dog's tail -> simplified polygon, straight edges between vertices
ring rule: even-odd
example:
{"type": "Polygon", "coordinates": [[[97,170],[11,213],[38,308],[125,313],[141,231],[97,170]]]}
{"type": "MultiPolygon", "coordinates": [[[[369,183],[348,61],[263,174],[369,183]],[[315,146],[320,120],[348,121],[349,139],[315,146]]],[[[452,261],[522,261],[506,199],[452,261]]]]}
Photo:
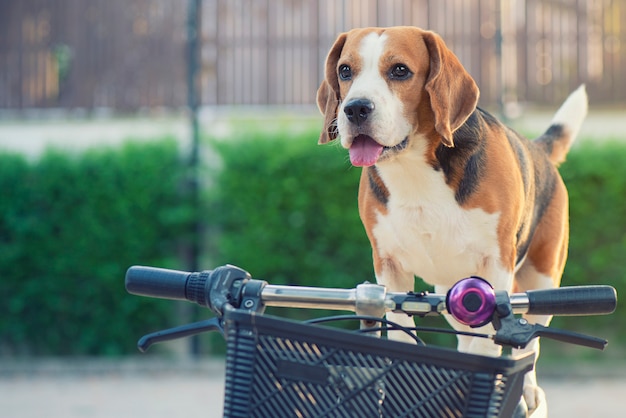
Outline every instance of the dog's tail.
{"type": "Polygon", "coordinates": [[[546,132],[536,139],[535,143],[544,149],[551,161],[556,165],[565,161],[566,155],[575,139],[587,114],[588,104],[588,99],[584,83],[568,97],[556,113],[549,127],[546,132]]]}

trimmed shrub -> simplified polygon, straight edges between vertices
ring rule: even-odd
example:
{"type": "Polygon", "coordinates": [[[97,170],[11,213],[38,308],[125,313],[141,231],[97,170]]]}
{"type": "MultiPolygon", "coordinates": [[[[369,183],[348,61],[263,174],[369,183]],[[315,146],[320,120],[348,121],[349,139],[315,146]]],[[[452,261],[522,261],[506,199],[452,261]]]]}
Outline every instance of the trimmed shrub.
{"type": "MultiPolygon", "coordinates": [[[[181,269],[181,251],[191,240],[189,224],[195,212],[182,187],[186,173],[174,141],[165,140],[146,144],[129,143],[120,149],[93,150],[74,158],[52,150],[32,164],[19,155],[0,154],[0,296],[0,354],[85,355],[134,353],[136,339],[144,333],[179,323],[176,303],[127,295],[122,284],[126,268],[135,263],[181,269]]],[[[204,200],[200,203],[207,232],[203,269],[230,262],[247,270],[254,276],[274,283],[350,288],[364,281],[374,281],[370,247],[358,216],[356,197],[360,172],[349,164],[346,151],[336,145],[317,146],[317,131],[306,129],[295,133],[287,128],[270,132],[262,129],[241,131],[224,140],[210,142],[221,163],[208,168],[204,200]]],[[[626,144],[607,143],[595,146],[587,145],[574,149],[561,170],[569,190],[571,221],[570,254],[563,280],[564,285],[599,283],[613,285],[622,293],[626,288],[621,260],[626,248],[626,144]]],[[[553,324],[571,330],[595,334],[612,339],[611,348],[623,343],[624,309],[609,317],[554,318],[553,324]]],[[[431,342],[453,344],[453,337],[427,338],[431,342]]],[[[288,315],[298,318],[314,316],[312,312],[290,311],[288,315]]],[[[423,325],[448,325],[428,319],[423,325]]],[[[554,351],[563,349],[563,344],[553,344],[554,351]]],[[[415,288],[426,288],[420,281],[415,288]]]]}
{"type": "Polygon", "coordinates": [[[125,271],[131,264],[142,264],[181,267],[176,255],[179,241],[184,238],[184,225],[188,222],[189,212],[179,190],[184,172],[178,156],[177,144],[170,139],[148,144],[129,143],[120,149],[98,149],[73,158],[58,151],[49,151],[37,162],[30,164],[22,156],[0,154],[0,278],[0,291],[3,301],[0,305],[0,352],[16,355],[115,354],[135,352],[135,341],[143,333],[168,324],[173,311],[172,303],[131,296],[125,292],[123,283],[125,271]]]}
{"type": "MultiPolygon", "coordinates": [[[[571,151],[567,162],[559,169],[568,188],[570,203],[570,237],[569,254],[561,285],[605,284],[614,286],[619,294],[626,294],[626,266],[624,262],[626,254],[626,142],[608,142],[593,144],[589,141],[571,151]]],[[[609,351],[621,356],[619,345],[626,343],[626,337],[622,331],[626,325],[626,307],[618,305],[617,311],[609,317],[560,317],[553,319],[554,326],[599,336],[610,340],[609,351]]]]}

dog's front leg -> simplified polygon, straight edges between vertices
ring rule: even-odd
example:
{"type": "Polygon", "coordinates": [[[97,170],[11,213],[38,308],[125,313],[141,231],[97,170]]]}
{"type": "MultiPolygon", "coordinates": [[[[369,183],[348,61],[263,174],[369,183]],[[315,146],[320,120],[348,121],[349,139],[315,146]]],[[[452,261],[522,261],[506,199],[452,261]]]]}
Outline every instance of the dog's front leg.
{"type": "MultiPolygon", "coordinates": [[[[517,288],[521,292],[534,289],[545,289],[554,288],[559,281],[545,274],[538,272],[531,263],[525,263],[518,271],[516,277],[517,288]]],[[[538,386],[536,374],[536,370],[534,369],[526,374],[524,382],[524,397],[530,411],[540,407],[542,402],[545,404],[545,395],[542,389],[538,386]]],[[[517,350],[513,350],[514,355],[532,352],[535,354],[535,364],[540,354],[540,340],[537,338],[531,341],[524,349],[517,350]]],[[[527,315],[522,316],[532,324],[539,324],[545,326],[549,326],[552,316],[545,315],[527,315]]]]}
{"type": "MultiPolygon", "coordinates": [[[[533,411],[541,406],[546,407],[545,393],[537,383],[536,368],[532,368],[534,369],[527,373],[524,378],[523,397],[526,402],[529,411],[533,412],[533,411]]],[[[535,366],[540,353],[540,343],[538,338],[534,338],[524,349],[514,349],[512,354],[514,355],[525,354],[529,352],[535,352],[535,366]]],[[[548,326],[552,316],[540,315],[524,315],[524,317],[530,324],[539,324],[544,326],[548,326]]]]}
{"type": "MultiPolygon", "coordinates": [[[[407,272],[400,268],[396,262],[390,259],[383,259],[375,268],[376,278],[379,285],[384,285],[389,292],[406,292],[413,291],[415,279],[413,274],[407,272]]],[[[390,312],[386,314],[386,319],[399,325],[407,328],[411,328],[415,326],[413,318],[403,313],[398,313],[390,312]]],[[[388,338],[399,341],[415,343],[415,340],[409,335],[401,331],[389,332],[388,338]]]]}

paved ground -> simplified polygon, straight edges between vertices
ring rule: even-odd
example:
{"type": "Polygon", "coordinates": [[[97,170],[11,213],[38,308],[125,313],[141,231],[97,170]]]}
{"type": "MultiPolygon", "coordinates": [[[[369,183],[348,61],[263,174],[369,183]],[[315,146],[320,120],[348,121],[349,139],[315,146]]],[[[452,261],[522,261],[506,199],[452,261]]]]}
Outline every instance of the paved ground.
{"type": "MultiPolygon", "coordinates": [[[[51,418],[124,418],[147,417],[157,418],[196,417],[214,418],[222,416],[223,376],[223,364],[214,360],[199,363],[127,362],[122,363],[81,361],[63,362],[53,361],[27,365],[0,364],[0,415],[4,418],[38,418],[44,416],[51,418]]],[[[545,377],[541,380],[549,402],[550,418],[624,417],[623,403],[626,392],[626,375],[620,378],[619,373],[611,373],[612,377],[604,378],[599,376],[545,377]]]]}

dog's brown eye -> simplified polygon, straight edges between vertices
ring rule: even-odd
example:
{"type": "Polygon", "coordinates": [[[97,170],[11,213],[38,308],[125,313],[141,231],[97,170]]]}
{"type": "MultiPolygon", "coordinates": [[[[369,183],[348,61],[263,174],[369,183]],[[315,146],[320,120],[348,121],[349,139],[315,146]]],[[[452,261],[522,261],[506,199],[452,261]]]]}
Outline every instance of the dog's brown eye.
{"type": "Polygon", "coordinates": [[[409,78],[412,74],[408,67],[403,64],[395,64],[391,69],[389,75],[391,79],[401,80],[405,80],[409,78]]]}
{"type": "Polygon", "coordinates": [[[351,68],[347,65],[341,65],[338,72],[339,76],[340,79],[346,81],[346,80],[350,80],[352,77],[352,72],[351,68]]]}

